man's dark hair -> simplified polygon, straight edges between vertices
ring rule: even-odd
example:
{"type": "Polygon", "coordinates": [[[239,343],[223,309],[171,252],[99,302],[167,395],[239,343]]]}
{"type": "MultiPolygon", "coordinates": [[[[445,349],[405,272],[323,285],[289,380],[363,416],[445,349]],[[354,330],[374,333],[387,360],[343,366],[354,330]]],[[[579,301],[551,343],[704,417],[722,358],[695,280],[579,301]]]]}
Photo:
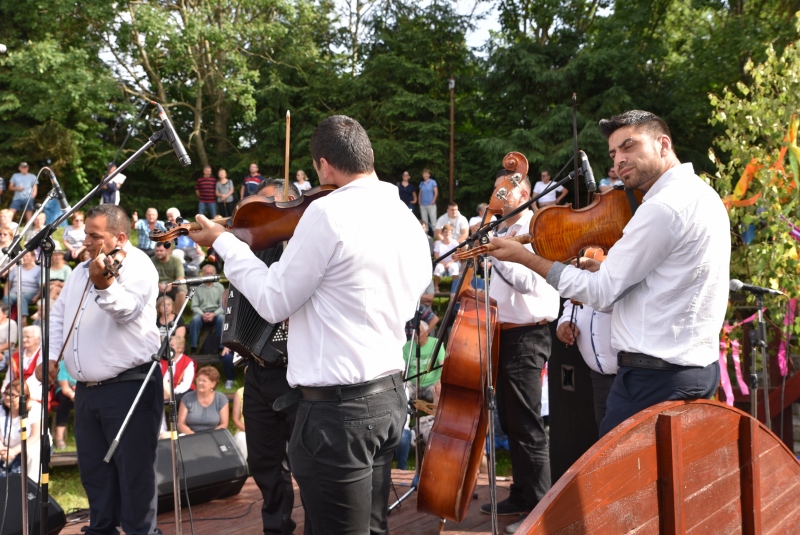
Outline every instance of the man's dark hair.
{"type": "Polygon", "coordinates": [[[2,302],[0,302],[0,312],[1,310],[3,314],[8,315],[9,311],[9,307],[6,303],[2,302]]]}
{"type": "Polygon", "coordinates": [[[641,110],[630,110],[621,114],[613,116],[609,119],[602,119],[599,123],[599,128],[603,136],[607,139],[618,129],[629,126],[636,126],[642,128],[652,135],[656,136],[661,135],[665,135],[672,139],[669,128],[665,122],[659,117],[653,113],[641,110]]]}
{"type": "Polygon", "coordinates": [[[548,170],[550,169],[543,169],[540,171],[540,175],[544,173],[548,173],[546,174],[551,175],[550,171],[548,170]]]}
{"type": "Polygon", "coordinates": [[[87,220],[95,217],[102,216],[106,216],[106,229],[116,234],[123,233],[128,237],[131,224],[130,219],[124,209],[116,205],[110,204],[103,204],[90,208],[85,215],[87,220]]]}
{"type": "MultiPolygon", "coordinates": [[[[284,179],[269,178],[265,178],[259,185],[257,193],[270,186],[274,186],[276,200],[282,201],[284,190],[284,179]]],[[[292,183],[290,183],[289,194],[294,196],[298,200],[301,196],[301,194],[297,187],[292,183]]]]}
{"type": "Polygon", "coordinates": [[[342,172],[349,174],[366,174],[374,172],[374,155],[368,135],[362,126],[355,120],[343,115],[336,115],[324,119],[317,127],[311,137],[311,152],[313,160],[318,167],[323,157],[333,167],[342,172]]]}
{"type": "Polygon", "coordinates": [[[501,177],[508,176],[513,174],[513,171],[503,168],[496,173],[495,178],[496,179],[500,178],[501,177]]]}
{"type": "Polygon", "coordinates": [[[449,201],[447,205],[448,209],[450,207],[457,207],[458,205],[459,204],[454,201],[449,201]]]}

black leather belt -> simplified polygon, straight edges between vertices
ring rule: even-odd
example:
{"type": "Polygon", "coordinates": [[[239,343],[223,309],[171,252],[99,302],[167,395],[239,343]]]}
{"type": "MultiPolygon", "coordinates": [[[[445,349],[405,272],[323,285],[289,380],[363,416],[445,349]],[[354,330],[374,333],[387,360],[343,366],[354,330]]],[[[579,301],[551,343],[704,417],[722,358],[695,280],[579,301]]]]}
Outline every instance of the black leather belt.
{"type": "Polygon", "coordinates": [[[659,358],[640,353],[632,353],[619,351],[618,354],[618,366],[623,367],[628,367],[659,370],[672,371],[680,370],[690,368],[694,368],[694,366],[683,366],[669,363],[659,358]]]}
{"type": "Polygon", "coordinates": [[[299,400],[314,401],[338,401],[338,402],[360,398],[376,394],[403,386],[402,377],[400,372],[394,374],[378,378],[367,382],[351,385],[326,386],[322,387],[297,387],[277,399],[272,406],[274,410],[279,411],[294,404],[299,400]]]}
{"type": "MultiPolygon", "coordinates": [[[[143,364],[141,365],[127,370],[114,377],[101,381],[91,381],[87,382],[77,381],[78,384],[88,388],[104,385],[112,384],[125,381],[144,380],[147,376],[148,371],[150,370],[151,364],[143,364]]],[[[155,377],[154,373],[151,378],[155,377]]]]}

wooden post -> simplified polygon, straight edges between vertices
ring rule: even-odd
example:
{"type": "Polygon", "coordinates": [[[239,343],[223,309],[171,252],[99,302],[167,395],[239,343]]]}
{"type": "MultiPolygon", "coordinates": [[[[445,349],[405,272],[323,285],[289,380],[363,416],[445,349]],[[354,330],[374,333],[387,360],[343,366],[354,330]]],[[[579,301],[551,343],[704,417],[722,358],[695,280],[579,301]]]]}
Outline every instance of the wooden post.
{"type": "Polygon", "coordinates": [[[449,200],[454,202],[454,105],[455,83],[454,77],[451,77],[449,81],[450,99],[450,151],[449,174],[449,200]]]}
{"type": "Polygon", "coordinates": [[[290,111],[287,109],[286,116],[286,131],[285,154],[285,173],[284,177],[283,200],[285,202],[289,200],[289,172],[290,162],[289,158],[290,154],[290,111]]]}

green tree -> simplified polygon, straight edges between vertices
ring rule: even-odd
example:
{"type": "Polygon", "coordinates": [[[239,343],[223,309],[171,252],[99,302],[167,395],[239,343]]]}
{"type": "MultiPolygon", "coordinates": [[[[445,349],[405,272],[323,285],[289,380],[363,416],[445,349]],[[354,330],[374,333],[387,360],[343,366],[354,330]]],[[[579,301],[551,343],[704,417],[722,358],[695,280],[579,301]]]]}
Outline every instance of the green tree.
{"type": "MultiPolygon", "coordinates": [[[[709,153],[717,168],[713,184],[722,196],[734,200],[760,196],[758,202],[750,206],[733,206],[729,211],[735,238],[731,262],[731,276],[751,283],[785,291],[789,295],[796,296],[800,290],[798,243],[790,234],[791,227],[781,218],[796,222],[800,216],[800,191],[798,187],[798,162],[800,151],[797,147],[797,132],[800,107],[796,96],[800,93],[800,42],[793,42],[779,54],[771,45],[766,52],[766,59],[758,64],[749,61],[744,67],[750,81],[723,90],[720,95],[710,95],[710,104],[715,108],[710,123],[723,126],[725,134],[717,139],[715,144],[726,156],[725,160],[709,153]],[[749,164],[755,174],[747,192],[733,190],[749,164]],[[752,236],[743,235],[749,229],[752,236]]],[[[768,301],[772,318],[781,319],[784,313],[782,301],[768,301]]],[[[800,323],[795,322],[795,332],[800,334],[800,323]]]]}

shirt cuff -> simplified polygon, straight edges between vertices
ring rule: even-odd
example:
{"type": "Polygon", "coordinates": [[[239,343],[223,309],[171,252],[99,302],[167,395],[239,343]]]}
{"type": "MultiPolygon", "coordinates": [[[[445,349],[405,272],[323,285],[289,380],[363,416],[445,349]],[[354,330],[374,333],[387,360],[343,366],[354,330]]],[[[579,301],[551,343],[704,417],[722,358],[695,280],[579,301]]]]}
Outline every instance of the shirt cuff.
{"type": "Polygon", "coordinates": [[[241,242],[230,232],[224,232],[213,242],[212,247],[223,260],[225,260],[226,255],[241,242]]]}
{"type": "Polygon", "coordinates": [[[99,289],[95,288],[97,295],[96,302],[104,304],[109,304],[113,303],[123,296],[125,292],[124,288],[114,279],[109,287],[105,289],[99,289]]]}
{"type": "Polygon", "coordinates": [[[546,282],[556,289],[560,288],[559,287],[559,283],[562,273],[567,266],[567,265],[560,262],[554,262],[551,267],[547,274],[546,278],[546,282]]]}

